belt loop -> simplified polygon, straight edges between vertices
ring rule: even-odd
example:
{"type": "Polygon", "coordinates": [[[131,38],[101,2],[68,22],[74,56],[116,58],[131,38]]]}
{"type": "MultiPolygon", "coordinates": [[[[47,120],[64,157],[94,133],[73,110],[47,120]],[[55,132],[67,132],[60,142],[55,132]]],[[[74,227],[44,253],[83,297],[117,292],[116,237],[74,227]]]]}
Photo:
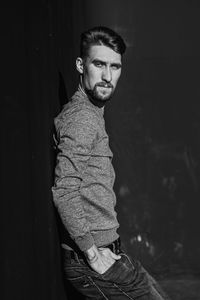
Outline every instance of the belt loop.
{"type": "Polygon", "coordinates": [[[116,249],[115,242],[112,243],[113,249],[112,251],[114,251],[112,252],[116,254],[116,249]]]}
{"type": "Polygon", "coordinates": [[[74,253],[75,259],[80,265],[80,261],[77,253],[75,251],[74,253]]]}
{"type": "Polygon", "coordinates": [[[120,239],[118,239],[117,242],[117,254],[121,253],[120,252],[120,239]]]}
{"type": "Polygon", "coordinates": [[[119,254],[122,250],[121,249],[121,240],[119,236],[118,243],[118,252],[119,254]]]}
{"type": "Polygon", "coordinates": [[[117,239],[117,249],[118,251],[120,247],[119,244],[119,239],[117,239]]]}

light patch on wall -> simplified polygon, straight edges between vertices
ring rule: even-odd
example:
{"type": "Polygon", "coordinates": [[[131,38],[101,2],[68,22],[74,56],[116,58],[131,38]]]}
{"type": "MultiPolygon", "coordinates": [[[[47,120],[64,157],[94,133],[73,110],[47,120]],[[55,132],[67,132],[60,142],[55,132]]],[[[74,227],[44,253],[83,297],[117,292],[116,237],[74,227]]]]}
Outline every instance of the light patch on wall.
{"type": "Polygon", "coordinates": [[[130,191],[127,185],[121,185],[119,191],[119,196],[124,197],[128,196],[129,194],[130,196],[130,191]]]}

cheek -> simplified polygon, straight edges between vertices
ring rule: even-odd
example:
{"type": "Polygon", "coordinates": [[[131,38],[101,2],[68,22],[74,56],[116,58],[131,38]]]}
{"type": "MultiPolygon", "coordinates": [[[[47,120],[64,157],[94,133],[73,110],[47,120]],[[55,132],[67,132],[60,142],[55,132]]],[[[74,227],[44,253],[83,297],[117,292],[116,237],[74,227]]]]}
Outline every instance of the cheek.
{"type": "Polygon", "coordinates": [[[85,82],[88,88],[93,88],[95,84],[99,81],[99,78],[97,72],[93,72],[92,70],[88,70],[88,72],[86,72],[84,78],[85,76],[85,82]]]}
{"type": "Polygon", "coordinates": [[[116,86],[121,74],[121,71],[119,74],[115,74],[114,79],[113,77],[113,82],[114,86],[116,86]]]}

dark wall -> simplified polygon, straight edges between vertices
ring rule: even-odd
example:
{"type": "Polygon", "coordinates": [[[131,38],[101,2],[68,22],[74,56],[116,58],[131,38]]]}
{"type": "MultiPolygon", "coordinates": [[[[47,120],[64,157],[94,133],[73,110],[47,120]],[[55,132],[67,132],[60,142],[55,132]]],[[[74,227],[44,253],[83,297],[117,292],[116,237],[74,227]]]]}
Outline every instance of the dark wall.
{"type": "Polygon", "coordinates": [[[2,38],[3,58],[1,66],[3,73],[3,82],[1,100],[1,181],[3,193],[1,195],[1,211],[2,231],[1,250],[3,250],[3,264],[1,268],[4,280],[4,288],[0,291],[0,299],[66,299],[62,283],[61,276],[59,253],[59,246],[56,223],[53,206],[51,201],[52,169],[53,160],[52,151],[52,118],[58,111],[59,104],[58,95],[58,50],[56,45],[57,15],[57,9],[55,2],[37,1],[28,1],[26,5],[15,1],[5,3],[1,11],[4,34],[2,38]]]}
{"type": "Polygon", "coordinates": [[[66,299],[62,278],[56,216],[52,203],[51,188],[53,177],[54,155],[52,144],[52,132],[53,118],[76,88],[78,78],[74,67],[79,45],[79,35],[82,30],[99,24],[109,26],[123,35],[128,45],[123,67],[123,74],[114,98],[106,109],[106,121],[114,156],[114,164],[117,175],[115,189],[118,200],[117,207],[124,247],[134,257],[139,257],[149,270],[160,275],[171,275],[175,273],[199,273],[200,268],[199,259],[200,246],[199,235],[199,150],[200,146],[199,95],[199,59],[200,47],[198,39],[199,17],[199,6],[193,2],[153,3],[146,1],[69,1],[53,1],[30,1],[26,4],[14,1],[5,3],[1,10],[1,19],[4,32],[2,36],[2,61],[1,66],[3,77],[1,108],[1,182],[2,186],[1,221],[4,288],[0,293],[2,299],[66,299]]]}

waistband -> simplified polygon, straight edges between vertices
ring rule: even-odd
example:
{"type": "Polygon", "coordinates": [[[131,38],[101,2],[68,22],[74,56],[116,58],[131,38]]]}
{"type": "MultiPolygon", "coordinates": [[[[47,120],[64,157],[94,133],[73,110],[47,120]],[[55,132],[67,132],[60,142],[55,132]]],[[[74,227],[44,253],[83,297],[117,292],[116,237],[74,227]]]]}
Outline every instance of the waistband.
{"type": "MultiPolygon", "coordinates": [[[[85,257],[83,253],[84,252],[79,251],[69,250],[65,248],[63,248],[65,257],[66,258],[78,261],[78,263],[80,259],[84,259],[85,261],[85,257]]],[[[121,243],[120,236],[118,239],[111,243],[107,245],[100,247],[103,248],[108,248],[114,253],[118,255],[121,251],[121,243]]]]}

